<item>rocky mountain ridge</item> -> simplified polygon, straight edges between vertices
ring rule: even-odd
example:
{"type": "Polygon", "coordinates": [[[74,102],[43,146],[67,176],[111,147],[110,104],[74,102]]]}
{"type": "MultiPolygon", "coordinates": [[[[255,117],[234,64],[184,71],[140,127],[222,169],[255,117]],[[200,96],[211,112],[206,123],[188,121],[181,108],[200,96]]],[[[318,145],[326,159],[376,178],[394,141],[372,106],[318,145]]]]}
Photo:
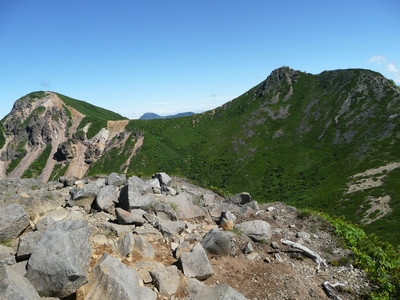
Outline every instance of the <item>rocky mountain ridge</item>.
{"type": "Polygon", "coordinates": [[[328,299],[333,295],[342,299],[360,299],[374,287],[363,271],[353,267],[351,251],[343,249],[327,223],[318,218],[302,216],[295,208],[279,203],[260,204],[247,193],[241,193],[225,199],[211,191],[201,188],[179,178],[172,178],[161,171],[145,182],[136,176],[126,178],[124,174],[111,173],[107,178],[92,180],[62,177],[57,181],[41,183],[34,179],[0,179],[0,241],[0,293],[5,300],[21,297],[28,299],[201,299],[328,299]]]}
{"type": "Polygon", "coordinates": [[[275,70],[262,82],[234,100],[212,110],[185,118],[152,120],[129,120],[84,102],[51,92],[35,92],[19,99],[11,112],[0,124],[0,177],[33,177],[42,182],[54,180],[63,175],[77,178],[102,176],[114,172],[127,175],[148,176],[161,169],[168,173],[188,178],[199,185],[213,189],[226,196],[247,190],[261,202],[284,202],[299,208],[312,208],[333,215],[342,215],[360,226],[369,233],[374,233],[396,246],[400,243],[400,233],[397,229],[400,223],[400,189],[396,179],[400,176],[400,154],[398,145],[400,137],[400,89],[381,75],[368,70],[354,69],[326,71],[316,75],[283,67],[275,70]]]}

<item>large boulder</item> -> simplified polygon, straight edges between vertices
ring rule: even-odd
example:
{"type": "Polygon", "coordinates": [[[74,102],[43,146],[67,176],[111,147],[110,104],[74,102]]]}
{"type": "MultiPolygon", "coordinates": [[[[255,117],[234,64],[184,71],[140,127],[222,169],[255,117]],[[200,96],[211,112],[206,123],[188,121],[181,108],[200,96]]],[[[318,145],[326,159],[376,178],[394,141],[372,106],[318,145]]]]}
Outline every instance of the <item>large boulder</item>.
{"type": "Polygon", "coordinates": [[[239,205],[244,205],[251,202],[252,200],[251,196],[250,194],[246,192],[243,192],[232,196],[225,200],[225,202],[234,204],[239,205]]]}
{"type": "Polygon", "coordinates": [[[121,208],[117,207],[115,211],[116,216],[117,220],[117,223],[123,225],[128,225],[132,224],[138,226],[139,226],[143,225],[146,221],[145,219],[137,214],[127,211],[121,208]]]}
{"type": "Polygon", "coordinates": [[[179,287],[180,281],[178,270],[176,266],[173,265],[166,267],[151,269],[150,274],[153,280],[153,283],[159,292],[163,296],[171,296],[176,293],[179,287]]]}
{"type": "Polygon", "coordinates": [[[171,184],[172,180],[172,179],[169,175],[164,172],[160,172],[153,175],[152,178],[157,178],[159,181],[161,187],[165,186],[169,186],[171,184]]]}
{"type": "Polygon", "coordinates": [[[32,252],[39,242],[43,235],[43,232],[37,231],[33,231],[27,233],[19,239],[18,248],[17,252],[16,257],[18,261],[28,260],[30,257],[32,252]]]}
{"type": "Polygon", "coordinates": [[[15,252],[13,248],[11,247],[5,246],[0,244],[0,263],[2,263],[6,265],[12,265],[16,264],[15,252]]]}
{"type": "Polygon", "coordinates": [[[119,186],[124,185],[128,182],[127,181],[125,174],[119,174],[115,172],[112,172],[107,178],[105,182],[106,185],[110,185],[119,186]]]}
{"type": "Polygon", "coordinates": [[[7,266],[0,262],[0,298],[3,300],[39,300],[41,299],[38,293],[33,285],[24,277],[18,274],[11,268],[7,266]]]}
{"type": "Polygon", "coordinates": [[[271,240],[272,236],[272,232],[270,224],[268,222],[260,220],[252,220],[254,221],[249,221],[245,222],[235,225],[235,229],[236,229],[245,234],[253,240],[257,242],[261,242],[269,243],[271,240]]]}
{"type": "Polygon", "coordinates": [[[193,246],[191,252],[182,253],[179,259],[179,262],[183,272],[186,277],[199,279],[200,280],[204,280],[214,274],[211,264],[204,249],[199,242],[193,246]]]}
{"type": "Polygon", "coordinates": [[[158,220],[155,225],[160,231],[164,237],[170,238],[178,235],[184,231],[187,227],[187,225],[184,221],[180,221],[159,220],[158,220]]]}
{"type": "Polygon", "coordinates": [[[229,286],[225,284],[219,284],[215,286],[208,286],[199,281],[195,279],[190,279],[188,287],[189,293],[189,298],[192,300],[207,300],[211,299],[216,300],[247,300],[247,298],[237,291],[229,286]]]}
{"type": "Polygon", "coordinates": [[[90,184],[85,185],[81,188],[72,188],[69,193],[71,197],[70,198],[67,202],[68,205],[73,206],[78,206],[87,208],[90,207],[96,197],[98,193],[100,188],[94,183],[90,183],[90,184]]]}
{"type": "Polygon", "coordinates": [[[202,217],[205,215],[204,211],[199,207],[193,203],[192,199],[186,193],[182,193],[175,196],[167,196],[165,200],[165,202],[170,203],[172,207],[176,207],[176,214],[178,219],[188,219],[202,217]]]}
{"type": "Polygon", "coordinates": [[[133,176],[128,179],[128,183],[121,189],[120,197],[119,199],[120,207],[128,211],[132,209],[144,207],[156,204],[154,203],[157,201],[152,193],[152,187],[148,184],[142,181],[139,177],[133,176]]]}
{"type": "Polygon", "coordinates": [[[96,197],[96,204],[98,208],[102,211],[113,214],[115,209],[115,204],[118,203],[118,194],[114,185],[106,185],[100,189],[96,197]]]}
{"type": "Polygon", "coordinates": [[[206,252],[210,254],[219,255],[231,255],[235,253],[235,246],[234,237],[231,232],[223,231],[217,228],[213,228],[206,234],[201,242],[201,244],[206,252]]]}
{"type": "Polygon", "coordinates": [[[17,204],[12,204],[0,209],[0,241],[7,241],[18,237],[29,225],[29,218],[26,212],[21,205],[17,204]]]}
{"type": "Polygon", "coordinates": [[[28,263],[26,276],[36,288],[41,295],[63,298],[70,295],[87,282],[87,275],[91,254],[91,248],[89,244],[89,238],[90,232],[87,222],[80,220],[79,221],[72,220],[55,222],[43,235],[40,241],[32,253],[28,263]]]}
{"type": "Polygon", "coordinates": [[[158,296],[150,288],[141,286],[141,278],[138,272],[134,269],[126,266],[117,259],[112,257],[106,252],[105,252],[94,268],[91,275],[91,279],[87,288],[88,292],[84,300],[110,299],[117,300],[155,300],[158,296]]]}

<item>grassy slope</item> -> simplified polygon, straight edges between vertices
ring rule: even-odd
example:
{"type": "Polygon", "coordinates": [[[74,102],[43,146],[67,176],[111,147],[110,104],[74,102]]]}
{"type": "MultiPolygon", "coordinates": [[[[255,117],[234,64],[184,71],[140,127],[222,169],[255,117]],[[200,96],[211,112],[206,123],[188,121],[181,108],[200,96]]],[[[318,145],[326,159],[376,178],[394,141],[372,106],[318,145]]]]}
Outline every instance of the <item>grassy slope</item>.
{"type": "Polygon", "coordinates": [[[61,100],[68,106],[72,107],[81,113],[85,115],[78,128],[78,130],[84,127],[86,124],[91,123],[91,125],[87,133],[87,137],[90,139],[99,132],[101,128],[107,128],[107,120],[123,120],[127,118],[109,110],[104,109],[88,103],[84,101],[74,99],[58,93],[56,93],[61,100]]]}
{"type": "MultiPolygon", "coordinates": [[[[138,155],[132,159],[129,172],[147,175],[160,171],[184,176],[204,186],[213,186],[231,193],[249,191],[255,199],[262,202],[281,201],[299,207],[306,207],[324,211],[331,214],[340,214],[355,222],[361,220],[360,207],[365,198],[357,194],[346,196],[351,201],[341,201],[349,176],[400,159],[397,137],[384,135],[385,128],[395,127],[391,132],[399,132],[398,123],[388,124],[388,115],[399,111],[399,104],[395,103],[389,112],[387,105],[393,98],[393,89],[387,88],[380,100],[374,92],[375,78],[382,78],[379,74],[364,70],[342,70],[315,75],[300,73],[293,87],[293,94],[286,104],[283,99],[291,87],[285,82],[274,87],[271,93],[258,97],[253,96],[258,87],[253,88],[243,95],[219,108],[212,111],[186,118],[166,120],[130,120],[127,130],[139,129],[144,131],[145,141],[138,155]],[[267,116],[266,107],[276,113],[290,103],[290,114],[287,118],[273,120],[267,116]],[[347,97],[351,99],[350,110],[339,117],[336,124],[335,119],[347,97]],[[278,91],[280,100],[276,103],[271,103],[278,91]],[[359,91],[360,84],[367,86],[363,91],[359,91]]],[[[382,220],[366,227],[367,231],[378,231],[388,240],[396,244],[400,242],[400,236],[387,231],[399,225],[397,216],[400,210],[395,179],[397,173],[393,172],[385,180],[385,186],[380,188],[393,193],[391,207],[395,210],[382,220]]],[[[380,193],[377,188],[363,193],[380,193]]]]}

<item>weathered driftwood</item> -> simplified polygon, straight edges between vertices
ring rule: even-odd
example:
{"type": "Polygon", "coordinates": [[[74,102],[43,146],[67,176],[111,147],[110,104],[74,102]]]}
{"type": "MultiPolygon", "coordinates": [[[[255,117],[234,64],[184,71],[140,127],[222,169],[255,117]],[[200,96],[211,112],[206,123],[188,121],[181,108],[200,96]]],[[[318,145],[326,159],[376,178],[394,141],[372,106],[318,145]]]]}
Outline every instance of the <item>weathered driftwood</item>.
{"type": "Polygon", "coordinates": [[[322,259],[320,255],[317,253],[302,245],[298,243],[283,239],[281,239],[281,243],[284,244],[289,245],[297,249],[301,250],[308,256],[314,260],[317,264],[317,268],[319,269],[321,264],[322,264],[326,267],[328,266],[325,259],[322,259]]]}
{"type": "Polygon", "coordinates": [[[331,287],[336,288],[334,287],[340,286],[344,286],[344,284],[340,283],[331,284],[329,281],[325,281],[322,285],[324,290],[328,297],[329,297],[335,300],[342,300],[342,298],[336,295],[331,289],[331,287]]]}

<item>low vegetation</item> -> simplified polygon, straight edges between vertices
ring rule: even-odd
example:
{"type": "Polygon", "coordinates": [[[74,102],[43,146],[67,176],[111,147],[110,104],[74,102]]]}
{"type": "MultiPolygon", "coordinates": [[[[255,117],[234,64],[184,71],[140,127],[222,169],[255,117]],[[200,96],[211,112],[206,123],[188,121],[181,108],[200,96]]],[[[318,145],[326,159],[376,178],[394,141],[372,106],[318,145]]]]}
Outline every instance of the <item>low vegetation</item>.
{"type": "Polygon", "coordinates": [[[29,167],[24,172],[21,177],[22,178],[36,178],[41,174],[43,170],[43,166],[46,165],[46,162],[49,157],[51,153],[52,147],[51,145],[47,145],[46,147],[37,159],[33,161],[29,167]]]}

